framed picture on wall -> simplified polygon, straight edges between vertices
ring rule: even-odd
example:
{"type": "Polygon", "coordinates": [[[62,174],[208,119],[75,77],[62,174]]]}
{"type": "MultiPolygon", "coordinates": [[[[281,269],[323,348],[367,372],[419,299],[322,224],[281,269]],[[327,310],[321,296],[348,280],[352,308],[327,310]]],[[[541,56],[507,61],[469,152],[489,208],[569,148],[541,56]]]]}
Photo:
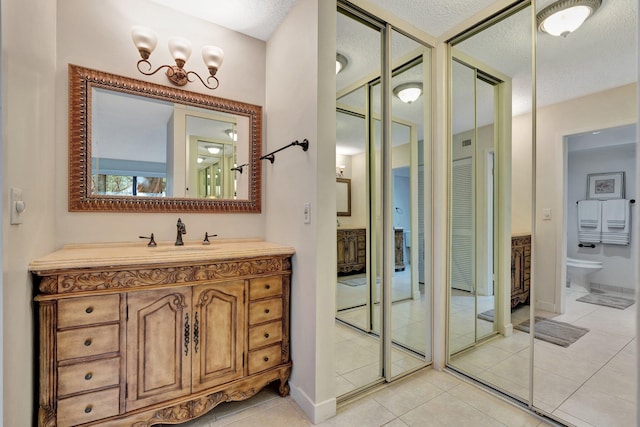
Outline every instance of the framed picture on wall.
{"type": "Polygon", "coordinates": [[[625,172],[611,172],[609,173],[603,173],[587,174],[587,199],[592,199],[601,200],[625,198],[625,172]]]}

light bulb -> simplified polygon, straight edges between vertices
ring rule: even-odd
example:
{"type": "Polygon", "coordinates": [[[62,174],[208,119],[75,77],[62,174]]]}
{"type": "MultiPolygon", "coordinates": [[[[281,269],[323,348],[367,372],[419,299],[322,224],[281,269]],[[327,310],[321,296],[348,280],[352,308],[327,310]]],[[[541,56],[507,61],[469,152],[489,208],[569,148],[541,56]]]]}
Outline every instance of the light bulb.
{"type": "Polygon", "coordinates": [[[214,75],[220,67],[223,61],[224,57],[224,53],[222,49],[216,46],[204,46],[202,49],[202,54],[203,60],[212,75],[214,75]]]}
{"type": "Polygon", "coordinates": [[[172,56],[176,61],[177,64],[179,60],[184,64],[189,58],[191,54],[191,43],[187,39],[180,37],[175,37],[170,39],[168,43],[170,52],[172,56]]]}
{"type": "Polygon", "coordinates": [[[157,34],[152,30],[148,28],[141,26],[133,26],[131,30],[131,36],[134,44],[140,53],[143,59],[147,59],[156,47],[157,43],[157,34]]]}

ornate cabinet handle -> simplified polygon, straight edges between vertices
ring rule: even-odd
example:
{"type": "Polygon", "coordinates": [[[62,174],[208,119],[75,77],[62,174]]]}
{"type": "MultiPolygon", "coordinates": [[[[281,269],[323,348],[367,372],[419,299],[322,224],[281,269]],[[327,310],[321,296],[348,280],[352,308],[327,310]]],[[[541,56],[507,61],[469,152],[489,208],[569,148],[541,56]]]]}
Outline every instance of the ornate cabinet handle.
{"type": "Polygon", "coordinates": [[[195,314],[194,329],[194,350],[196,354],[198,353],[199,335],[199,326],[198,313],[197,310],[195,314]]]}
{"type": "Polygon", "coordinates": [[[190,329],[189,326],[189,318],[188,314],[189,313],[185,314],[185,325],[184,338],[185,356],[189,355],[188,354],[189,336],[190,329]]]}

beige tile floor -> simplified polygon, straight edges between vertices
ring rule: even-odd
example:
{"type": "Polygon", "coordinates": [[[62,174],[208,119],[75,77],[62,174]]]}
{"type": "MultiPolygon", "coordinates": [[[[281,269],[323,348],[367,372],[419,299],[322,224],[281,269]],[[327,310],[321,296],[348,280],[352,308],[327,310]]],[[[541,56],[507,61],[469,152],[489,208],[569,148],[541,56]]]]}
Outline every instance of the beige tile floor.
{"type": "MultiPolygon", "coordinates": [[[[385,426],[390,427],[411,426],[458,427],[462,426],[479,427],[485,426],[498,427],[504,426],[523,427],[545,426],[549,424],[522,410],[445,372],[440,372],[427,368],[411,375],[395,383],[386,385],[354,401],[338,406],[337,416],[317,425],[328,427],[372,427],[385,426]]],[[[199,419],[182,425],[186,427],[219,427],[223,426],[236,427],[254,426],[269,427],[284,427],[309,426],[313,425],[291,397],[281,398],[271,389],[267,389],[248,401],[221,405],[199,419]]]]}
{"type": "MultiPolygon", "coordinates": [[[[567,309],[563,315],[538,311],[538,315],[589,328],[590,332],[566,348],[538,340],[534,340],[534,405],[547,412],[579,427],[623,427],[636,425],[635,413],[637,404],[635,379],[637,371],[635,333],[636,304],[622,310],[575,301],[587,292],[581,289],[566,289],[567,309]]],[[[529,335],[515,330],[511,338],[499,337],[454,358],[452,364],[463,371],[524,399],[528,398],[529,335]]],[[[618,294],[623,297],[630,298],[629,294],[618,294]]]]}
{"type": "MultiPolygon", "coordinates": [[[[622,311],[576,301],[585,291],[568,289],[566,314],[559,316],[541,311],[536,314],[590,328],[590,332],[566,349],[535,339],[534,388],[535,406],[579,427],[635,426],[636,388],[635,316],[636,304],[622,311]]],[[[476,426],[537,426],[546,424],[518,408],[447,373],[426,368],[353,402],[340,407],[337,416],[321,425],[329,426],[476,426]]],[[[474,349],[463,353],[456,360],[457,367],[510,393],[527,398],[528,384],[529,337],[516,330],[510,338],[497,337],[474,349]]],[[[224,404],[202,418],[186,425],[190,427],[221,426],[310,426],[310,422],[290,397],[282,399],[273,390],[266,390],[248,401],[224,404]]],[[[336,359],[336,396],[344,394],[376,379],[379,373],[377,340],[336,322],[336,347],[342,352],[336,359]]],[[[423,345],[426,325],[407,326],[424,318],[424,301],[410,300],[394,304],[393,322],[396,326],[418,332],[413,338],[423,342],[413,342],[417,346],[423,345]]],[[[395,348],[392,353],[393,375],[421,366],[425,360],[395,348]]],[[[459,300],[453,309],[462,312],[470,301],[459,300]]],[[[513,315],[527,317],[528,306],[513,315]]],[[[362,313],[353,312],[354,322],[362,318],[362,313]]]]}

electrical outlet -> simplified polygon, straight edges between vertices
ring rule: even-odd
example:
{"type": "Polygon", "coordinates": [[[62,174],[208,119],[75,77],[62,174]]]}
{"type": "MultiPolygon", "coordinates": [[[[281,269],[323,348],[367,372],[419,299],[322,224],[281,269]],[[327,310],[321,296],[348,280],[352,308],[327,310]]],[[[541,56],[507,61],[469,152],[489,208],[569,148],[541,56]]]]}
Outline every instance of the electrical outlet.
{"type": "Polygon", "coordinates": [[[310,224],[311,222],[311,208],[310,203],[306,202],[308,203],[304,203],[304,223],[306,224],[310,224]]]}

